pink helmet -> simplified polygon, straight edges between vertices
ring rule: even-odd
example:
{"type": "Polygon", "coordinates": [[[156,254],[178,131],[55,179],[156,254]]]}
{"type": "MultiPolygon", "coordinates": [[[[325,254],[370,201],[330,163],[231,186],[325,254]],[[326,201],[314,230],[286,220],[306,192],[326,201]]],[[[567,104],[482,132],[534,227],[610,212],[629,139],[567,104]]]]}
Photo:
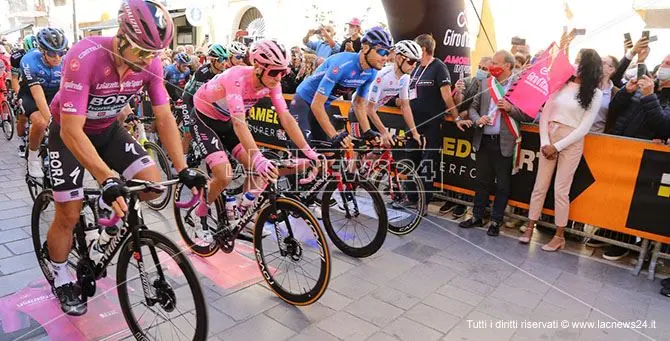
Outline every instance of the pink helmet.
{"type": "Polygon", "coordinates": [[[150,0],[123,0],[118,15],[118,20],[121,31],[125,37],[133,46],[149,51],[156,51],[161,50],[169,46],[173,39],[174,29],[174,25],[171,17],[167,9],[156,1],[150,0]]]}
{"type": "Polygon", "coordinates": [[[268,70],[275,69],[287,69],[289,64],[289,58],[283,45],[274,40],[269,39],[266,39],[255,42],[250,51],[250,60],[256,65],[268,70]]]}

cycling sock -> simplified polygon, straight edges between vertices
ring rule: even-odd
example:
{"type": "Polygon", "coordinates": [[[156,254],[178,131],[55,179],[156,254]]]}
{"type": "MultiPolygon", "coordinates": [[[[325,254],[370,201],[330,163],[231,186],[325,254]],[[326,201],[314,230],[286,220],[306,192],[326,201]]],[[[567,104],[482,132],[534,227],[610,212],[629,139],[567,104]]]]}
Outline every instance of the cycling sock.
{"type": "Polygon", "coordinates": [[[67,261],[60,263],[58,263],[51,261],[54,277],[54,287],[59,287],[69,283],[74,283],[75,281],[67,266],[67,261]]]}

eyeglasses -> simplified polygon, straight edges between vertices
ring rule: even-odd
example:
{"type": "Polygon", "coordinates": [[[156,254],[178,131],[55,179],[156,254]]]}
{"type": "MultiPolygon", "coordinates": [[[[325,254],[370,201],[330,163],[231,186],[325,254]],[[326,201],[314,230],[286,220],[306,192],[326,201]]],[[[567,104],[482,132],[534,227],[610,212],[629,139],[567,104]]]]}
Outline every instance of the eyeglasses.
{"type": "Polygon", "coordinates": [[[160,52],[161,51],[149,51],[134,47],[131,48],[132,51],[138,58],[143,59],[152,59],[156,57],[160,52]]]}
{"type": "Polygon", "coordinates": [[[49,57],[54,58],[58,57],[62,57],[67,53],[64,51],[55,51],[57,52],[51,51],[44,51],[45,54],[49,57]]]}
{"type": "Polygon", "coordinates": [[[268,76],[273,77],[277,77],[275,76],[281,75],[281,77],[284,77],[288,72],[288,70],[284,69],[272,69],[267,72],[268,76]]]}
{"type": "Polygon", "coordinates": [[[390,54],[390,50],[389,49],[381,48],[376,48],[375,50],[377,54],[383,57],[388,56],[390,54]]]}

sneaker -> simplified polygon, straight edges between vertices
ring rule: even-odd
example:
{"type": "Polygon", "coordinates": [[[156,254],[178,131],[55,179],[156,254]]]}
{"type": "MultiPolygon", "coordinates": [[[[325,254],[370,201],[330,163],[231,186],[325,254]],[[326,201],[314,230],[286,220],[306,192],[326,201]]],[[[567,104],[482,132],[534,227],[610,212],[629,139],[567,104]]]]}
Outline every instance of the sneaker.
{"type": "Polygon", "coordinates": [[[446,214],[453,210],[455,208],[456,204],[452,203],[454,202],[447,201],[440,207],[439,212],[442,214],[446,214]]]}
{"type": "Polygon", "coordinates": [[[494,221],[492,221],[489,225],[489,227],[487,233],[488,236],[492,236],[494,237],[499,235],[500,233],[500,227],[501,223],[494,221]]]}
{"type": "Polygon", "coordinates": [[[519,226],[524,223],[523,221],[518,219],[512,218],[511,218],[503,225],[508,228],[515,228],[519,226]]]}
{"type": "Polygon", "coordinates": [[[616,261],[621,259],[628,255],[630,251],[628,249],[613,245],[609,245],[605,250],[602,256],[605,259],[612,261],[616,261]]]}
{"type": "Polygon", "coordinates": [[[61,304],[61,308],[63,312],[69,315],[74,316],[81,316],[87,312],[87,304],[81,300],[80,294],[80,290],[75,286],[75,283],[68,283],[54,289],[54,294],[59,300],[61,304]]]}
{"type": "Polygon", "coordinates": [[[459,227],[464,228],[484,227],[484,223],[482,219],[475,219],[474,217],[459,223],[459,227]]]}
{"type": "Polygon", "coordinates": [[[661,285],[665,288],[670,288],[670,278],[667,278],[661,281],[661,285]]]}
{"type": "Polygon", "coordinates": [[[318,203],[314,203],[310,205],[309,204],[308,208],[314,216],[316,218],[319,220],[322,220],[322,212],[321,207],[318,203]]]}
{"type": "Polygon", "coordinates": [[[38,152],[31,152],[33,151],[29,152],[27,163],[28,163],[28,173],[31,177],[36,178],[43,178],[44,174],[42,168],[42,161],[37,153],[38,152]]]}
{"type": "Polygon", "coordinates": [[[663,287],[660,292],[660,294],[666,296],[666,297],[670,297],[670,287],[663,287]]]}
{"type": "Polygon", "coordinates": [[[452,212],[452,216],[457,219],[462,217],[466,214],[467,210],[467,207],[464,205],[457,205],[453,208],[452,212]]]}

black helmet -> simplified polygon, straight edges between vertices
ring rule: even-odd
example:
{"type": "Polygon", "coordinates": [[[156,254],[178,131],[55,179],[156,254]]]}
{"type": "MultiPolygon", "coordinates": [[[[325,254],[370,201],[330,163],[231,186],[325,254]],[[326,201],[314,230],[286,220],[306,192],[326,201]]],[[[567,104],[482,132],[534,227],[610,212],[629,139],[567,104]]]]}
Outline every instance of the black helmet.
{"type": "Polygon", "coordinates": [[[37,33],[37,39],[39,47],[46,51],[55,52],[64,52],[67,48],[68,41],[64,34],[63,30],[54,28],[44,28],[37,33]]]}

